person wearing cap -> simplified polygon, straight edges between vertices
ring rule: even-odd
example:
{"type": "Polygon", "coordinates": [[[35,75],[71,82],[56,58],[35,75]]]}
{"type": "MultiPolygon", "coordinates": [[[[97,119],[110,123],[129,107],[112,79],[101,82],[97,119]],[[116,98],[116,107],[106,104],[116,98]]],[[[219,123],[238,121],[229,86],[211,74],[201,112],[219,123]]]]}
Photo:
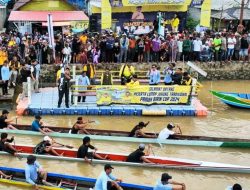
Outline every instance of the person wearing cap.
{"type": "Polygon", "coordinates": [[[153,190],[186,190],[186,187],[184,183],[180,183],[172,180],[172,176],[168,175],[170,174],[164,173],[163,173],[161,177],[161,179],[154,188],[153,190]]]}
{"type": "Polygon", "coordinates": [[[47,173],[42,167],[39,163],[40,162],[36,161],[36,157],[32,155],[29,155],[27,158],[27,162],[25,168],[25,176],[26,182],[27,182],[35,187],[36,190],[38,190],[38,181],[40,177],[41,179],[43,184],[48,185],[47,178],[47,173]]]}
{"type": "MultiPolygon", "coordinates": [[[[158,134],[158,139],[164,140],[167,139],[174,139],[174,136],[173,135],[177,134],[181,134],[180,129],[179,128],[179,132],[175,132],[173,129],[175,128],[174,124],[170,123],[167,125],[167,127],[160,131],[159,136],[158,134]]],[[[178,128],[180,127],[178,126],[177,126],[178,128]]]]}
{"type": "Polygon", "coordinates": [[[142,130],[143,128],[147,126],[150,122],[148,121],[147,123],[141,122],[138,123],[131,131],[129,135],[129,137],[133,137],[144,138],[155,138],[155,135],[151,135],[145,134],[142,130]]]}
{"type": "Polygon", "coordinates": [[[144,153],[145,148],[145,144],[140,144],[138,148],[138,149],[135,150],[135,151],[128,155],[126,162],[127,160],[127,162],[142,163],[154,163],[152,162],[145,157],[145,156],[149,156],[150,154],[150,149],[153,147],[151,146],[153,145],[149,144],[146,151],[144,153]]]}
{"type": "Polygon", "coordinates": [[[14,136],[13,135],[11,139],[8,139],[8,134],[6,133],[1,133],[0,146],[0,151],[4,151],[9,153],[10,154],[15,155],[13,156],[18,156],[18,150],[11,145],[10,142],[11,144],[14,140],[14,136]]]}
{"type": "Polygon", "coordinates": [[[39,115],[35,115],[35,119],[32,123],[31,126],[31,130],[34,131],[39,132],[39,130],[42,134],[47,135],[47,133],[54,132],[54,131],[48,128],[42,126],[45,124],[41,121],[42,117],[39,115]]]}
{"type": "Polygon", "coordinates": [[[229,186],[225,189],[228,190],[242,190],[242,186],[240,184],[236,183],[232,186],[229,186]]]}
{"type": "Polygon", "coordinates": [[[87,127],[89,123],[94,122],[92,121],[86,120],[81,117],[78,117],[76,122],[73,126],[70,131],[71,134],[87,134],[91,135],[90,134],[86,129],[86,127],[87,127]]]}
{"type": "Polygon", "coordinates": [[[114,169],[110,164],[106,164],[104,167],[104,171],[100,174],[96,181],[94,189],[97,190],[110,190],[117,189],[115,190],[120,190],[124,189],[116,182],[122,182],[122,179],[116,178],[116,177],[112,175],[112,170],[114,169]]]}
{"type": "Polygon", "coordinates": [[[62,154],[60,154],[52,147],[63,147],[63,145],[59,144],[56,143],[53,139],[48,136],[45,136],[42,141],[38,144],[36,146],[33,151],[34,154],[47,154],[57,156],[63,156],[63,152],[62,154]]]}
{"type": "Polygon", "coordinates": [[[0,117],[0,129],[8,129],[17,130],[17,128],[16,128],[12,125],[10,124],[15,121],[13,120],[19,118],[16,116],[15,118],[9,119],[8,118],[9,111],[4,109],[2,112],[2,115],[0,117]]]}
{"type": "Polygon", "coordinates": [[[103,157],[100,155],[96,153],[97,149],[97,148],[91,145],[90,142],[91,141],[90,137],[86,136],[83,139],[83,143],[79,148],[77,152],[77,158],[82,158],[87,162],[90,164],[91,164],[92,159],[93,158],[102,160],[106,160],[107,159],[107,155],[104,157],[103,157]],[[89,148],[93,150],[95,151],[93,152],[88,152],[88,150],[89,148]],[[90,158],[91,160],[89,160],[90,158]]]}

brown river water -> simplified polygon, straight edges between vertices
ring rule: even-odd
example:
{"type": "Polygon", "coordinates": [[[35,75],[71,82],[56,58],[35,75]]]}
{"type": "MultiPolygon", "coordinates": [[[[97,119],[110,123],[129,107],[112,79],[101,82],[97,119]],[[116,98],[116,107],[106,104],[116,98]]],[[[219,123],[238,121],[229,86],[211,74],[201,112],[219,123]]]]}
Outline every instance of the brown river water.
{"type": "MultiPolygon", "coordinates": [[[[87,118],[99,121],[100,125],[92,125],[91,127],[95,128],[121,130],[129,130],[140,121],[150,121],[150,124],[145,131],[158,132],[169,122],[177,123],[181,126],[183,134],[225,137],[250,138],[250,111],[232,108],[222,103],[216,98],[211,95],[208,90],[215,90],[235,92],[250,93],[250,81],[214,81],[212,82],[203,82],[204,86],[199,93],[199,98],[204,105],[208,107],[210,114],[206,117],[149,117],[99,116],[88,116],[87,118]]],[[[167,172],[172,175],[174,180],[186,183],[187,190],[224,190],[227,186],[237,182],[241,184],[245,190],[250,190],[250,174],[225,173],[207,172],[200,172],[180,170],[136,168],[117,166],[113,171],[114,175],[121,178],[126,182],[153,186],[160,177],[163,172],[167,172]]],[[[221,148],[191,147],[185,146],[176,146],[164,145],[161,149],[160,146],[153,145],[154,155],[218,162],[229,163],[250,166],[250,149],[221,148]]],[[[94,177],[98,177],[99,173],[103,170],[103,166],[98,164],[93,166],[85,163],[74,163],[63,161],[50,161],[39,159],[44,168],[50,172],[54,172],[75,175],[94,177]]],[[[99,150],[113,152],[129,153],[135,149],[139,145],[134,143],[121,143],[94,141],[93,143],[99,150]]],[[[43,120],[47,125],[68,127],[72,126],[77,116],[43,116],[43,120]]],[[[24,168],[25,164],[25,159],[20,161],[15,158],[8,156],[0,156],[0,165],[12,167],[24,168]]],[[[39,137],[29,137],[16,135],[16,144],[37,144],[42,139],[39,137]]],[[[63,139],[56,139],[57,141],[77,147],[81,144],[81,140],[63,139]]],[[[19,117],[18,123],[30,124],[34,117],[19,117]]],[[[0,184],[0,190],[6,189],[13,190],[21,190],[26,188],[4,185],[0,184]]],[[[16,113],[11,112],[11,117],[16,113]]]]}

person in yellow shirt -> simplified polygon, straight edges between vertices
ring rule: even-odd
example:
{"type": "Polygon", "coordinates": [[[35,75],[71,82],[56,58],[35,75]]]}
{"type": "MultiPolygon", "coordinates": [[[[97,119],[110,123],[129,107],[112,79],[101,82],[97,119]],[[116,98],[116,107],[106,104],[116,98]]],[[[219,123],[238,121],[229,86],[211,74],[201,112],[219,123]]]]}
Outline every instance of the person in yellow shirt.
{"type": "Polygon", "coordinates": [[[180,21],[178,17],[177,18],[177,14],[175,14],[173,19],[171,21],[172,31],[174,32],[178,32],[178,29],[180,21]]]}
{"type": "Polygon", "coordinates": [[[8,43],[8,47],[12,47],[16,45],[16,43],[13,37],[11,37],[10,41],[8,43]]]}
{"type": "Polygon", "coordinates": [[[82,44],[86,44],[88,38],[85,32],[83,32],[83,34],[79,37],[81,38],[79,38],[82,44]]]}
{"type": "MultiPolygon", "coordinates": [[[[0,72],[2,67],[4,63],[4,62],[8,60],[8,55],[5,47],[0,47],[0,72]]],[[[0,81],[2,79],[1,75],[1,71],[0,74],[0,81]]]]}
{"type": "Polygon", "coordinates": [[[90,80],[90,84],[93,85],[95,85],[95,72],[96,74],[95,65],[92,63],[87,63],[87,64],[83,66],[83,71],[87,73],[86,74],[90,80]]]}
{"type": "Polygon", "coordinates": [[[120,70],[119,75],[121,79],[121,85],[125,85],[125,84],[130,82],[132,78],[132,77],[135,73],[135,69],[134,68],[131,64],[127,63],[126,63],[123,65],[122,66],[120,70]]]}
{"type": "Polygon", "coordinates": [[[130,82],[126,84],[126,86],[131,87],[139,86],[140,84],[140,83],[137,79],[137,75],[133,75],[131,81],[130,82]]]}

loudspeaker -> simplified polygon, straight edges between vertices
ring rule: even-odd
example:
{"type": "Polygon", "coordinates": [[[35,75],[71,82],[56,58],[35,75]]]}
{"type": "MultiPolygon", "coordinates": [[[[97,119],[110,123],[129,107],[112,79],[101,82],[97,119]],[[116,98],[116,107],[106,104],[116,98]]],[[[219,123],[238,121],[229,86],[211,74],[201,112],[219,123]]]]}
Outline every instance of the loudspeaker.
{"type": "Polygon", "coordinates": [[[89,32],[97,32],[97,27],[98,29],[97,23],[98,25],[97,20],[97,16],[95,15],[91,15],[89,18],[89,32]]]}

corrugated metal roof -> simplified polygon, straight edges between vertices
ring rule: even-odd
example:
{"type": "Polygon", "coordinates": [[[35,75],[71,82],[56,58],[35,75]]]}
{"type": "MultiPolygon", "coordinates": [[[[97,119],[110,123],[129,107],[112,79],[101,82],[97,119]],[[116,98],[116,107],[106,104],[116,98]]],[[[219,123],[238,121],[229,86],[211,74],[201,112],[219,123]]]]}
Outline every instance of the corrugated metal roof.
{"type": "Polygon", "coordinates": [[[27,21],[42,22],[46,22],[48,14],[52,14],[52,17],[54,22],[67,21],[80,21],[89,20],[88,16],[82,11],[11,11],[8,21],[27,21]]]}
{"type": "Polygon", "coordinates": [[[18,9],[26,4],[32,0],[19,0],[14,4],[13,11],[18,10],[18,9]]]}
{"type": "MultiPolygon", "coordinates": [[[[221,11],[212,15],[211,17],[213,18],[229,20],[239,20],[240,16],[240,8],[231,8],[224,10],[221,14],[221,11]]],[[[250,20],[250,10],[249,8],[245,8],[243,14],[243,20],[250,20]]]]}

